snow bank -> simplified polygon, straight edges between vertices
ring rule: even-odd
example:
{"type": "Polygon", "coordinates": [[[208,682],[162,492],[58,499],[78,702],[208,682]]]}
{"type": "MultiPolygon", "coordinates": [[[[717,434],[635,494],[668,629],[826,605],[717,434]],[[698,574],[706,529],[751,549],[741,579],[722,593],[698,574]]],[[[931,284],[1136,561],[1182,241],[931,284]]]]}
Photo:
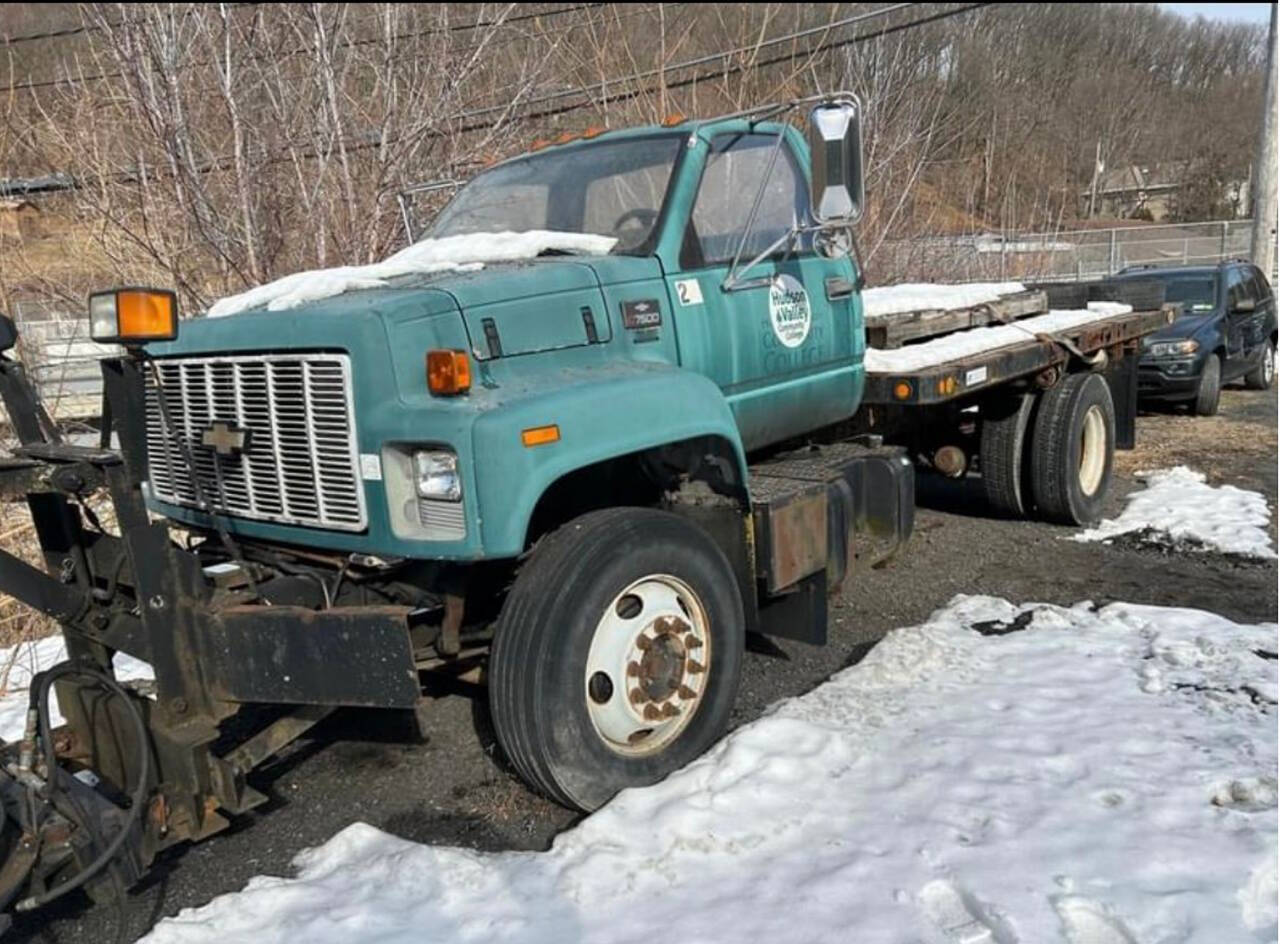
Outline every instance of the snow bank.
{"type": "MultiPolygon", "coordinates": [[[[26,711],[29,703],[28,689],[32,677],[38,672],[66,659],[66,651],[63,637],[59,635],[0,649],[0,679],[4,680],[0,692],[0,739],[10,742],[20,740],[24,732],[26,711]]],[[[149,665],[123,654],[117,654],[114,663],[117,680],[151,679],[154,675],[149,665]]],[[[51,699],[51,720],[54,725],[64,722],[55,697],[51,699]]]]}
{"type": "Polygon", "coordinates": [[[909,283],[865,289],[863,293],[864,313],[867,317],[914,311],[948,310],[972,307],[996,300],[1001,296],[1026,291],[1025,284],[1018,282],[959,284],[909,283]]]}
{"type": "Polygon", "coordinates": [[[1276,626],[1243,626],[1204,612],[1117,604],[1102,609],[1015,605],[988,597],[959,597],[923,625],[894,632],[855,667],[730,735],[701,759],[654,787],[626,792],[540,853],[487,854],[406,842],[358,822],[298,858],[295,878],[257,877],[244,890],[162,922],[146,940],[152,944],[237,941],[407,944],[421,941],[648,942],[676,935],[681,941],[865,941],[922,944],[1110,944],[1276,940],[1276,660],[1276,626]]]}
{"type": "Polygon", "coordinates": [[[461,235],[419,241],[379,263],[361,266],[347,266],[297,273],[218,301],[208,311],[208,317],[221,317],[263,307],[273,311],[287,309],[354,290],[383,287],[388,279],[409,274],[427,274],[446,271],[467,271],[482,268],[484,264],[535,258],[544,251],[555,250],[592,254],[607,254],[618,241],[613,237],[537,230],[525,232],[505,232],[461,235]]]}
{"type": "Polygon", "coordinates": [[[940,365],[956,359],[1027,342],[1038,334],[1049,334],[1072,329],[1080,325],[1131,313],[1132,306],[1114,302],[1090,302],[1086,310],[1055,310],[1046,314],[1022,319],[1007,325],[979,327],[957,332],[929,341],[891,350],[867,348],[863,366],[870,373],[900,373],[916,371],[940,365]]]}
{"type": "Polygon", "coordinates": [[[1074,536],[1076,541],[1110,541],[1121,535],[1136,534],[1145,542],[1190,550],[1211,550],[1267,559],[1275,558],[1267,531],[1270,515],[1265,497],[1259,493],[1227,485],[1216,487],[1207,484],[1205,475],[1182,466],[1169,469],[1137,472],[1136,477],[1147,484],[1147,488],[1128,496],[1126,508],[1118,518],[1103,521],[1095,528],[1074,536]]]}

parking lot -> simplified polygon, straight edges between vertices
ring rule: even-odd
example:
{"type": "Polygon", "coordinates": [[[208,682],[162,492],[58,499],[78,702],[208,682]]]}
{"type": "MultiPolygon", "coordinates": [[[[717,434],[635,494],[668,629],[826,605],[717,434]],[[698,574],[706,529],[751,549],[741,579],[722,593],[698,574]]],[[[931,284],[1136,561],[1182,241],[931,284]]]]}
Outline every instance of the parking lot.
{"type": "MultiPolygon", "coordinates": [[[[254,874],[288,874],[293,856],[358,820],[416,841],[496,851],[545,849],[575,815],[536,796],[508,771],[496,752],[481,691],[441,691],[427,742],[418,742],[408,717],[352,710],[332,717],[257,775],[256,785],[271,796],[270,803],[204,844],[176,848],[129,898],[123,915],[115,907],[89,908],[80,899],[17,923],[14,939],[53,942],[110,941],[124,918],[123,939],[131,940],[160,918],[242,887],[254,874]]],[[[757,638],[751,642],[734,723],[752,720],[777,700],[804,692],[864,655],[885,632],[920,621],[957,594],[989,594],[1016,602],[1103,603],[1113,600],[1203,608],[1242,622],[1275,621],[1277,610],[1277,564],[1129,545],[1082,544],[1068,540],[1069,528],[988,518],[976,480],[960,483],[921,482],[915,532],[907,551],[882,568],[851,577],[831,611],[831,641],[824,649],[757,638]]],[[[1277,397],[1232,387],[1224,390],[1220,416],[1198,419],[1172,407],[1141,412],[1138,450],[1118,456],[1117,483],[1109,516],[1120,512],[1137,470],[1183,464],[1206,474],[1211,484],[1230,484],[1264,493],[1272,507],[1271,536],[1275,539],[1277,397]]]]}

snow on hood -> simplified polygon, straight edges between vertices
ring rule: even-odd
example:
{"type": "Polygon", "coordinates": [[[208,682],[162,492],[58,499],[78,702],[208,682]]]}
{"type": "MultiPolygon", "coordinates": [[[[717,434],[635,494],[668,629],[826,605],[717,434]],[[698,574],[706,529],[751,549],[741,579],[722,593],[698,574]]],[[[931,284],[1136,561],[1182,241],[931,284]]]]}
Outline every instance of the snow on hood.
{"type": "Polygon", "coordinates": [[[1074,536],[1077,541],[1110,541],[1122,535],[1133,534],[1143,543],[1196,551],[1210,550],[1265,559],[1275,558],[1267,531],[1270,515],[1266,499],[1262,494],[1229,485],[1215,487],[1207,484],[1205,475],[1182,466],[1169,469],[1137,472],[1136,477],[1148,487],[1128,496],[1127,506],[1118,518],[1101,521],[1097,527],[1074,536]]]}
{"type": "Polygon", "coordinates": [[[647,942],[672,937],[691,942],[884,942],[888,944],[1072,944],[1274,942],[1276,933],[1276,625],[1244,626],[1202,611],[1131,605],[1019,606],[991,597],[959,597],[922,626],[894,631],[850,670],[733,732],[707,754],[655,786],[627,791],[556,840],[548,853],[488,853],[409,842],[359,822],[297,858],[296,877],[254,877],[244,890],[159,922],[146,944],[291,944],[522,942],[530,944],[647,942]]]}
{"type": "Polygon", "coordinates": [[[384,287],[389,279],[403,275],[476,270],[488,263],[507,262],[534,258],[545,251],[553,250],[600,255],[608,253],[617,242],[617,238],[597,235],[534,230],[525,232],[505,232],[469,234],[422,240],[400,251],[381,262],[360,266],[347,266],[296,273],[216,302],[208,311],[208,317],[223,317],[262,307],[272,311],[284,310],[354,290],[384,287]]]}
{"type": "Polygon", "coordinates": [[[1018,282],[994,283],[947,284],[933,283],[909,283],[866,289],[863,293],[864,313],[867,317],[917,311],[949,310],[972,307],[994,301],[1004,295],[1026,291],[1025,284],[1018,282]]]}

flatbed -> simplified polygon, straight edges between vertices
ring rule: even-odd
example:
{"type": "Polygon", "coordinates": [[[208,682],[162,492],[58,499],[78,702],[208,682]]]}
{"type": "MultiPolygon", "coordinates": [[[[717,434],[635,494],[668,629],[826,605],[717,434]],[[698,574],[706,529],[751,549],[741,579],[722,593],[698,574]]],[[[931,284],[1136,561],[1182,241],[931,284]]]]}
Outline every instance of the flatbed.
{"type": "Polygon", "coordinates": [[[1024,342],[1006,345],[913,369],[867,369],[863,405],[933,406],[973,396],[1012,382],[1025,380],[1048,371],[1060,372],[1072,357],[1091,356],[1105,350],[1117,360],[1136,345],[1140,338],[1172,322],[1177,306],[1166,305],[1157,310],[1134,311],[1126,315],[1101,316],[1096,320],[1050,334],[1028,335],[1024,342]]]}

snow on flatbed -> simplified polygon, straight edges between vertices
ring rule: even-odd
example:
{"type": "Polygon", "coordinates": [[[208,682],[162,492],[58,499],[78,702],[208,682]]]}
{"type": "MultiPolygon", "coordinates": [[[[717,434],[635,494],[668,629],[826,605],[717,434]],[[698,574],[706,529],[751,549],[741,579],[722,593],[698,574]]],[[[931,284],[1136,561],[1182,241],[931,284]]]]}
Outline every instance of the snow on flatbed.
{"type": "Polygon", "coordinates": [[[867,348],[864,359],[865,370],[870,373],[905,373],[936,367],[954,360],[973,356],[1024,343],[1040,334],[1052,334],[1107,319],[1129,314],[1133,311],[1132,306],[1114,302],[1090,302],[1085,310],[1055,310],[1042,315],[1025,318],[1009,324],[974,328],[957,332],[925,342],[890,350],[867,348]]]}
{"type": "Polygon", "coordinates": [[[936,283],[908,283],[864,289],[862,297],[865,318],[919,311],[950,310],[968,308],[995,301],[1002,296],[1026,291],[1025,284],[1018,282],[995,282],[989,283],[948,284],[936,283]]]}
{"type": "Polygon", "coordinates": [[[1182,466],[1169,469],[1139,471],[1134,475],[1148,486],[1128,496],[1126,508],[1118,518],[1101,521],[1097,527],[1074,536],[1074,540],[1110,542],[1123,535],[1134,535],[1140,542],[1193,551],[1215,550],[1224,553],[1268,559],[1275,558],[1267,530],[1270,514],[1266,499],[1262,494],[1229,485],[1215,487],[1207,484],[1205,475],[1182,466]]]}
{"type": "Polygon", "coordinates": [[[410,274],[429,274],[450,271],[474,271],[489,263],[516,261],[535,258],[542,253],[553,250],[589,254],[607,254],[617,242],[616,238],[596,235],[537,230],[525,232],[504,232],[471,234],[420,240],[379,263],[360,266],[346,266],[296,273],[218,301],[208,311],[208,317],[220,317],[260,308],[272,311],[285,310],[310,302],[356,290],[383,287],[389,279],[410,274]]]}
{"type": "Polygon", "coordinates": [[[420,941],[647,942],[674,937],[689,941],[866,941],[923,944],[1166,944],[1276,941],[1276,626],[1244,626],[1202,611],[1129,605],[1019,606],[989,597],[958,597],[923,625],[891,632],[861,663],[733,733],[700,759],[653,787],[625,792],[539,853],[485,853],[410,843],[358,822],[298,858],[295,877],[257,877],[245,889],[161,922],[146,940],[152,944],[236,941],[407,944],[420,941]]]}

